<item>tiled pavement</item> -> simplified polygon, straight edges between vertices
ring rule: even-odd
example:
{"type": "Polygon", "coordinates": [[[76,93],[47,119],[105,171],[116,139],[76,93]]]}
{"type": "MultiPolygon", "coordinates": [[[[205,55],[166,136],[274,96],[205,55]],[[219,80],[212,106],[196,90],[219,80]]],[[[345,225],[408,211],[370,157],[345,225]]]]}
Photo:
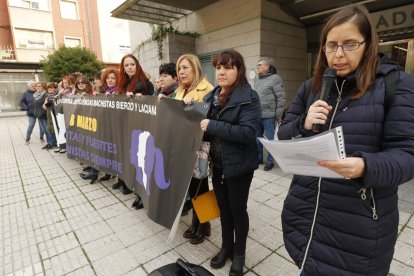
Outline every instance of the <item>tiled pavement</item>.
{"type": "MultiPolygon", "coordinates": [[[[220,241],[220,225],[216,219],[213,223],[212,236],[200,245],[193,245],[181,237],[182,232],[186,229],[190,221],[190,215],[183,216],[175,240],[168,245],[167,240],[169,231],[149,220],[143,210],[136,211],[130,207],[133,201],[133,195],[126,196],[110,188],[114,180],[92,185],[78,177],[82,167],[75,161],[67,159],[65,155],[42,149],[38,136],[39,131],[36,125],[30,145],[25,145],[24,136],[27,125],[27,118],[23,116],[7,118],[0,116],[0,258],[0,275],[146,275],[153,269],[181,258],[194,263],[201,264],[217,275],[228,275],[230,262],[221,270],[211,270],[208,264],[211,257],[217,252],[220,241]]],[[[248,206],[250,217],[250,229],[247,246],[246,275],[298,275],[299,271],[291,261],[284,248],[281,230],[280,214],[284,198],[287,192],[291,177],[277,169],[265,173],[262,168],[256,171],[251,190],[248,206]]],[[[400,193],[400,231],[391,270],[394,275],[414,275],[414,181],[401,186],[400,193]]]]}

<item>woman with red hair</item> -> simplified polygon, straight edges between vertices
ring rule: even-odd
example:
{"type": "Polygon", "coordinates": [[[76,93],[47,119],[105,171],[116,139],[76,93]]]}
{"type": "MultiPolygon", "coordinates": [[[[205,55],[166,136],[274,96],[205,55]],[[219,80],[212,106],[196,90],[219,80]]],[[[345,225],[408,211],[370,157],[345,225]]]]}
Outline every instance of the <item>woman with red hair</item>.
{"type": "Polygon", "coordinates": [[[143,95],[154,95],[154,88],[152,84],[146,76],[136,57],[131,54],[127,54],[122,58],[120,68],[120,77],[119,77],[117,93],[120,94],[124,94],[130,97],[134,95],[140,96],[143,95]]]}
{"type": "MultiPolygon", "coordinates": [[[[138,96],[147,95],[154,95],[154,88],[152,84],[147,77],[145,73],[140,65],[138,60],[135,56],[131,54],[127,54],[122,58],[119,71],[120,72],[119,77],[118,83],[117,94],[125,94],[128,98],[134,95],[138,96]]],[[[118,182],[113,185],[111,189],[116,189],[123,188],[123,194],[129,194],[133,192],[130,190],[122,179],[118,178],[118,182]]],[[[142,199],[137,195],[136,199],[132,205],[135,209],[139,209],[143,208],[142,199]]]]}

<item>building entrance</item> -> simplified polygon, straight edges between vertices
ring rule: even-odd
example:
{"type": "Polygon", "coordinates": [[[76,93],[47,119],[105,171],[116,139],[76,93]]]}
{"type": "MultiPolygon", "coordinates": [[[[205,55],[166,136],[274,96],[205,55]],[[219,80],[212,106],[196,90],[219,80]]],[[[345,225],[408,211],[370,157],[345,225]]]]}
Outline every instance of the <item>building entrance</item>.
{"type": "Polygon", "coordinates": [[[379,47],[379,51],[387,54],[390,59],[395,62],[403,68],[408,74],[414,75],[414,39],[409,39],[407,40],[390,41],[388,42],[380,43],[379,47]]]}

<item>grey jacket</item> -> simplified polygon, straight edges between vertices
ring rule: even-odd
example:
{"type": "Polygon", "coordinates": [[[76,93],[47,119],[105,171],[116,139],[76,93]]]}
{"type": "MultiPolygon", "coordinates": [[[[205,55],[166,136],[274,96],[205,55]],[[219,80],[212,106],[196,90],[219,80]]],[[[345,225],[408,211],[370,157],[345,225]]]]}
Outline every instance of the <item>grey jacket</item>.
{"type": "Polygon", "coordinates": [[[259,75],[255,82],[254,87],[259,96],[261,105],[262,113],[262,118],[273,118],[277,117],[281,118],[283,114],[285,108],[286,102],[286,96],[283,82],[280,76],[274,73],[270,73],[265,75],[259,75]]]}

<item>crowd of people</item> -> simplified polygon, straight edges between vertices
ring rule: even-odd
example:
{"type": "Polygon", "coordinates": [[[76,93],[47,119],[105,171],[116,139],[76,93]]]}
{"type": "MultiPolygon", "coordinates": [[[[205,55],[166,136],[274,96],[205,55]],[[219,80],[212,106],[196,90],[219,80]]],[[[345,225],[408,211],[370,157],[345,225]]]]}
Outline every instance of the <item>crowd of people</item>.
{"type": "MultiPolygon", "coordinates": [[[[200,61],[196,55],[184,54],[174,63],[161,64],[158,76],[153,84],[135,56],[129,53],[122,58],[119,70],[107,69],[97,73],[92,84],[85,75],[71,74],[63,76],[60,83],[29,82],[21,101],[22,110],[27,110],[29,124],[26,135],[26,144],[30,143],[32,132],[37,119],[40,129],[40,138],[46,150],[58,147],[51,122],[53,114],[53,100],[67,94],[94,94],[137,96],[150,96],[181,101],[189,105],[195,102],[210,102],[207,118],[199,123],[204,134],[203,141],[210,141],[211,182],[219,205],[222,242],[219,252],[210,260],[210,267],[220,269],[231,259],[230,276],[243,275],[249,223],[247,204],[253,176],[260,163],[264,163],[264,170],[271,170],[277,157],[269,154],[264,162],[263,149],[257,138],[275,139],[276,131],[280,140],[316,135],[312,130],[313,124],[321,124],[323,131],[341,125],[344,130],[347,157],[339,161],[320,160],[319,165],[336,172],[345,179],[332,179],[295,175],[284,204],[282,222],[285,245],[290,255],[301,270],[301,275],[343,275],[347,274],[386,275],[390,267],[398,230],[397,186],[414,177],[410,167],[414,162],[413,122],[402,118],[414,118],[414,79],[378,53],[378,40],[375,29],[365,7],[354,6],[342,9],[332,16],[322,30],[319,54],[313,78],[303,83],[284,118],[286,98],[283,81],[277,73],[273,59],[261,56],[256,65],[257,76],[253,88],[247,80],[243,56],[235,50],[226,50],[215,56],[212,63],[215,69],[215,87],[203,74],[200,61]],[[383,77],[392,70],[398,70],[398,82],[391,110],[383,110],[385,88],[383,77]],[[318,100],[322,85],[323,72],[327,68],[337,69],[336,85],[327,101],[318,100]]],[[[191,225],[182,235],[193,244],[201,244],[211,233],[210,222],[201,223],[193,210],[191,225]]],[[[186,197],[190,199],[209,190],[208,176],[203,178],[192,177],[186,197]]],[[[92,167],[86,167],[80,176],[92,184],[97,181],[99,171],[92,167]]],[[[123,194],[133,193],[120,178],[111,188],[122,189],[123,194]]],[[[143,209],[142,199],[137,195],[132,207],[143,209]]],[[[64,143],[55,152],[66,153],[64,143]]],[[[112,176],[106,173],[99,181],[109,180],[112,176]]],[[[184,205],[191,207],[191,202],[184,205]]]]}

